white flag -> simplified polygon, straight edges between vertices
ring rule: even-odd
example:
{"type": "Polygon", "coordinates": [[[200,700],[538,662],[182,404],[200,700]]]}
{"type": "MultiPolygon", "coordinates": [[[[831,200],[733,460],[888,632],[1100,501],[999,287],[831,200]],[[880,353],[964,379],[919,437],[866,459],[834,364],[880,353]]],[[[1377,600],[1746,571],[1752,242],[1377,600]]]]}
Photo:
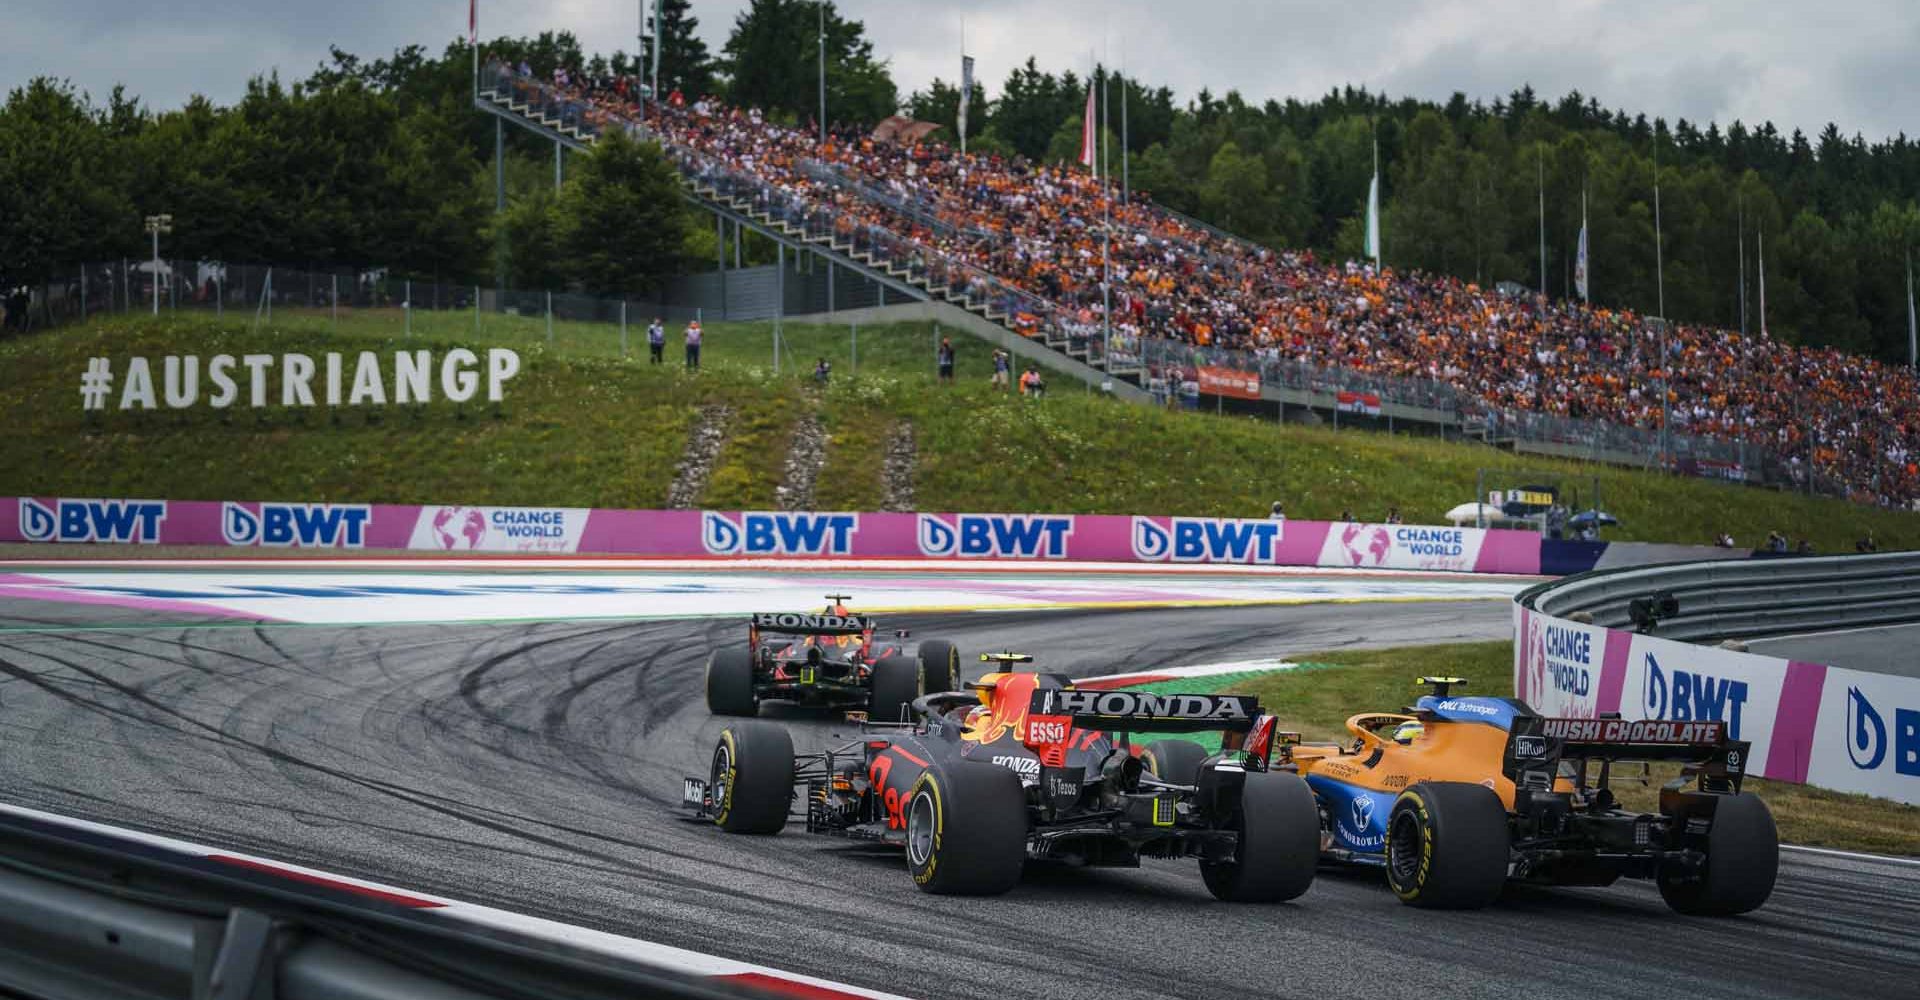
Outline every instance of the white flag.
{"type": "Polygon", "coordinates": [[[1368,198],[1364,253],[1377,267],[1380,261],[1379,192],[1379,178],[1376,172],[1370,183],[1368,198]]]}
{"type": "Polygon", "coordinates": [[[1582,225],[1579,232],[1576,259],[1574,269],[1574,282],[1577,293],[1583,302],[1590,301],[1588,277],[1588,231],[1586,215],[1585,196],[1583,191],[1583,210],[1582,225]]]}
{"type": "Polygon", "coordinates": [[[960,90],[957,123],[963,149],[967,129],[970,95],[973,84],[973,73],[974,61],[973,57],[963,55],[962,62],[960,90]]]}

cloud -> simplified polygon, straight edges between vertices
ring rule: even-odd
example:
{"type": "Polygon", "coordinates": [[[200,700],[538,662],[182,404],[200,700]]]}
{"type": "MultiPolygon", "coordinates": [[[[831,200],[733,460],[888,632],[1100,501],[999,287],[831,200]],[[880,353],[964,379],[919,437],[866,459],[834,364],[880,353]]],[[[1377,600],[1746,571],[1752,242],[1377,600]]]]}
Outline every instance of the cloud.
{"type": "MultiPolygon", "coordinates": [[[[1202,89],[1239,91],[1250,100],[1316,96],[1348,84],[1441,102],[1456,90],[1490,102],[1529,82],[1546,99],[1577,89],[1610,107],[1696,121],[1741,119],[1816,132],[1830,120],[1875,139],[1903,130],[1920,75],[1920,5],[1907,0],[1752,0],[1741,2],[1663,0],[1379,0],[1328,4],[1319,0],[1051,0],[1043,4],[1022,0],[838,0],[844,14],[862,21],[905,92],[958,73],[961,26],[990,91],[1031,54],[1047,69],[1084,71],[1091,55],[1103,54],[1145,81],[1172,86],[1183,101],[1202,89]]],[[[416,41],[435,50],[466,31],[466,4],[458,0],[336,0],[326,5],[199,0],[151,5],[122,0],[10,0],[0,41],[1,86],[14,87],[39,74],[65,76],[99,97],[121,80],[155,107],[175,107],[196,91],[227,102],[242,94],[247,77],[277,69],[286,77],[304,77],[334,43],[369,58],[416,41]]],[[[571,29],[591,51],[633,47],[639,0],[566,0],[530,6],[481,0],[482,36],[571,29]]],[[[693,0],[703,36],[717,52],[745,0],[693,0]]]]}

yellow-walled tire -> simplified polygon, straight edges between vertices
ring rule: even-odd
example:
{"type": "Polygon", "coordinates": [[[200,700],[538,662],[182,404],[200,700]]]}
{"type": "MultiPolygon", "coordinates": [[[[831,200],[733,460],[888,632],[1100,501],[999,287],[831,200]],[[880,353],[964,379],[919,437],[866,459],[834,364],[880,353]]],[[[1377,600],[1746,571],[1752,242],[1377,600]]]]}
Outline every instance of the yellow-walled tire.
{"type": "Polygon", "coordinates": [[[1395,802],[1389,818],[1385,849],[1388,885],[1403,902],[1423,908],[1448,909],[1477,909],[1489,905],[1499,898],[1507,878],[1512,836],[1505,807],[1493,790],[1477,784],[1446,782],[1421,782],[1404,791],[1395,802]]]}
{"type": "Polygon", "coordinates": [[[770,834],[779,832],[786,823],[794,790],[794,757],[790,734],[783,727],[770,723],[741,721],[722,730],[710,765],[709,782],[715,824],[732,833],[770,834]]]}
{"type": "Polygon", "coordinates": [[[1007,892],[1019,881],[1025,861],[1028,829],[1024,793],[1018,777],[1011,770],[990,764],[963,762],[953,765],[928,768],[915,783],[906,801],[906,851],[909,870],[921,891],[947,895],[997,895],[1007,892]]]}
{"type": "Polygon", "coordinates": [[[943,640],[925,640],[918,646],[917,657],[922,666],[924,679],[924,693],[936,693],[962,690],[962,684],[959,653],[953,643],[943,640]]]}

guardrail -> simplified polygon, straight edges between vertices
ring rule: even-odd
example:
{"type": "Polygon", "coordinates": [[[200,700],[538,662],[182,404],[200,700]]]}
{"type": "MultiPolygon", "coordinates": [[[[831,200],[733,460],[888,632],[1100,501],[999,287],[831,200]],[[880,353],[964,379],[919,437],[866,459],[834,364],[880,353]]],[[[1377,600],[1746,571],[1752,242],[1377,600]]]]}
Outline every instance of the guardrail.
{"type": "Polygon", "coordinates": [[[236,856],[204,856],[158,846],[155,839],[9,807],[0,811],[0,993],[64,1000],[116,997],[317,1000],[391,1000],[563,995],[584,1000],[637,997],[718,998],[772,995],[730,982],[671,971],[471,922],[441,911],[441,903],[265,866],[236,856]]]}
{"type": "Polygon", "coordinates": [[[1625,719],[1723,720],[1736,738],[1752,742],[1748,774],[1920,803],[1920,679],[1763,656],[1699,642],[1920,621],[1920,553],[1878,555],[1725,561],[1590,572],[1530,588],[1516,596],[1514,606],[1514,685],[1516,696],[1546,714],[1590,718],[1616,714],[1625,719]],[[1628,631],[1630,601],[1658,594],[1672,594],[1678,609],[1639,631],[1628,631]]]}
{"type": "Polygon", "coordinates": [[[1565,619],[1579,612],[1592,616],[1593,624],[1611,628],[1632,628],[1628,602],[1658,592],[1675,596],[1680,613],[1660,620],[1657,635],[1689,643],[1791,634],[1817,628],[1863,627],[1920,621],[1920,552],[1857,556],[1766,558],[1586,573],[1522,593],[1520,601],[1541,612],[1565,619]]]}

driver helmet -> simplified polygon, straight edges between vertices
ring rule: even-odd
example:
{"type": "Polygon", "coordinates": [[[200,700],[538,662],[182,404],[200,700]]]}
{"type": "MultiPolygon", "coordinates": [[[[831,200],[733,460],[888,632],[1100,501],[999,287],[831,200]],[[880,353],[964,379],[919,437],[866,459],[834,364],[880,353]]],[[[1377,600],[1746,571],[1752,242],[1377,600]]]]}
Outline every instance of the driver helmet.
{"type": "Polygon", "coordinates": [[[990,722],[992,715],[992,709],[986,704],[972,706],[966,713],[963,720],[964,729],[970,731],[977,731],[985,726],[990,722]]]}
{"type": "Polygon", "coordinates": [[[1399,725],[1393,734],[1393,739],[1400,744],[1409,744],[1424,733],[1424,725],[1419,720],[1408,720],[1399,725]]]}

